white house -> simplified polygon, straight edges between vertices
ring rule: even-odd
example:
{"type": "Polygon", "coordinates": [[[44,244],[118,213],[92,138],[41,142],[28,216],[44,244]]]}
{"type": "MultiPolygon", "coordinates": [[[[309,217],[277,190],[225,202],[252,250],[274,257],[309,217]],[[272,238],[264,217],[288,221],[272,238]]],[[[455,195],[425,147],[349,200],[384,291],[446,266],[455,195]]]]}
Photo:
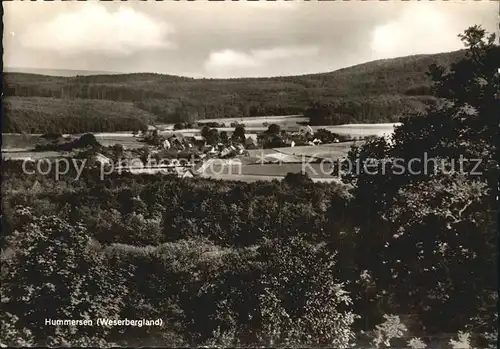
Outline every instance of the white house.
{"type": "Polygon", "coordinates": [[[187,170],[183,173],[182,178],[193,178],[194,176],[193,172],[189,169],[187,170]]]}
{"type": "Polygon", "coordinates": [[[257,137],[255,134],[255,137],[249,136],[245,139],[245,147],[255,147],[257,143],[257,137]]]}
{"type": "Polygon", "coordinates": [[[174,172],[178,177],[183,178],[193,178],[194,176],[193,171],[192,173],[191,169],[184,169],[180,167],[175,167],[174,170],[174,172]]]}
{"type": "Polygon", "coordinates": [[[225,148],[221,151],[220,156],[223,157],[224,157],[230,154],[233,150],[230,148],[225,148]]]}
{"type": "Polygon", "coordinates": [[[236,149],[239,154],[242,154],[245,150],[244,146],[240,144],[237,144],[236,149]]]}
{"type": "Polygon", "coordinates": [[[166,150],[170,149],[171,145],[170,143],[166,138],[162,145],[165,150],[166,148],[166,150]]]}
{"type": "Polygon", "coordinates": [[[303,126],[299,128],[299,133],[303,135],[307,135],[308,134],[313,135],[314,133],[313,129],[310,126],[306,125],[308,126],[303,126]]]}
{"type": "Polygon", "coordinates": [[[94,164],[103,165],[112,165],[112,160],[100,153],[96,153],[91,159],[94,164]]]}

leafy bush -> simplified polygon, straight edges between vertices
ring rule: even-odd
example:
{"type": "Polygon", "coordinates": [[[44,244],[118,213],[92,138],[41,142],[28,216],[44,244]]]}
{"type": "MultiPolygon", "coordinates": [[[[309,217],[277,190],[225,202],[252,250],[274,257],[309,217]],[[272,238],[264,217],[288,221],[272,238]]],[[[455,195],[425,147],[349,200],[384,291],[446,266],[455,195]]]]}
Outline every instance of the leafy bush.
{"type": "Polygon", "coordinates": [[[89,250],[90,235],[82,225],[71,225],[55,216],[33,217],[18,231],[8,238],[7,245],[15,253],[2,264],[2,282],[1,286],[2,304],[6,317],[1,320],[8,326],[13,326],[18,333],[30,333],[34,343],[41,345],[59,345],[66,343],[78,345],[85,341],[90,345],[101,345],[106,337],[107,329],[97,326],[49,326],[45,324],[46,319],[68,319],[95,320],[99,318],[118,318],[126,290],[117,279],[117,275],[106,268],[101,256],[89,250]]]}
{"type": "Polygon", "coordinates": [[[411,349],[424,349],[428,346],[419,338],[414,337],[408,341],[407,346],[411,349]]]}
{"type": "Polygon", "coordinates": [[[292,238],[268,243],[263,246],[263,258],[269,258],[273,269],[272,273],[265,274],[262,280],[264,287],[264,293],[259,296],[262,320],[260,338],[266,345],[324,345],[340,348],[347,348],[355,337],[351,327],[356,316],[349,310],[351,298],[335,275],[339,273],[336,270],[335,253],[331,253],[324,245],[309,244],[298,238],[292,238]]]}
{"type": "Polygon", "coordinates": [[[395,315],[389,315],[385,314],[384,317],[385,321],[381,324],[377,325],[375,331],[374,330],[375,337],[373,340],[373,342],[378,349],[382,344],[387,347],[391,347],[391,341],[394,339],[398,339],[402,337],[407,330],[406,326],[400,320],[399,316],[395,315]]]}
{"type": "Polygon", "coordinates": [[[470,341],[470,333],[459,331],[457,335],[458,339],[459,340],[451,339],[450,339],[449,343],[452,348],[455,349],[472,349],[472,347],[470,341]]]}

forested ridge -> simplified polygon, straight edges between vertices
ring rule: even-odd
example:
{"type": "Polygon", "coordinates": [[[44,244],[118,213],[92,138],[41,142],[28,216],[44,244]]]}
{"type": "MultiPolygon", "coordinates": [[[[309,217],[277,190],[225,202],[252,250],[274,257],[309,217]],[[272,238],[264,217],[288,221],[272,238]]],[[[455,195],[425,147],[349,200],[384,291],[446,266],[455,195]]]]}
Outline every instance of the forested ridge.
{"type": "Polygon", "coordinates": [[[86,99],[59,99],[43,97],[10,97],[4,99],[2,107],[3,111],[2,127],[4,132],[21,133],[47,133],[63,131],[65,133],[102,132],[141,130],[156,120],[156,116],[144,110],[134,107],[132,104],[106,100],[86,99]]]}
{"type": "MultiPolygon", "coordinates": [[[[420,55],[383,60],[366,63],[328,73],[268,78],[200,79],[157,74],[137,74],[60,77],[18,73],[4,73],[4,92],[7,102],[12,96],[23,97],[39,97],[52,98],[64,104],[67,99],[86,99],[133,103],[135,107],[154,114],[157,122],[170,123],[211,118],[224,118],[275,115],[294,115],[306,112],[312,119],[311,124],[338,124],[348,122],[372,123],[397,121],[402,114],[422,110],[426,103],[433,98],[430,88],[431,80],[426,74],[429,65],[434,63],[445,66],[463,56],[463,51],[431,55],[420,55]],[[327,116],[314,117],[317,105],[326,110],[327,116]]],[[[22,104],[12,104],[5,111],[4,118],[17,117],[21,114],[30,121],[34,128],[46,129],[37,122],[38,115],[34,112],[15,113],[18,108],[24,110],[22,104]]],[[[66,132],[65,123],[57,123],[60,132],[66,132]]],[[[24,121],[10,120],[7,125],[24,124],[24,121]]],[[[11,126],[3,132],[16,132],[16,128],[11,126]]],[[[40,109],[45,111],[46,107],[41,104],[40,109]]],[[[118,127],[113,125],[109,131],[118,127]]]]}

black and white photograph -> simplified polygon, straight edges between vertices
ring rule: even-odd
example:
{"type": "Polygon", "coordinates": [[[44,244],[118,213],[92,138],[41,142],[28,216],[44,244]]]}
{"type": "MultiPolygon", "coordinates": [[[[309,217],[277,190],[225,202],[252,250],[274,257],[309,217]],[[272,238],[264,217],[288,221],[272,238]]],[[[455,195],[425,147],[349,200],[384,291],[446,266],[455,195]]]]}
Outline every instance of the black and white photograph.
{"type": "Polygon", "coordinates": [[[2,1],[3,45],[2,69],[0,347],[110,347],[487,349],[498,347],[498,277],[500,98],[500,1],[301,1],[15,1],[2,1]]]}

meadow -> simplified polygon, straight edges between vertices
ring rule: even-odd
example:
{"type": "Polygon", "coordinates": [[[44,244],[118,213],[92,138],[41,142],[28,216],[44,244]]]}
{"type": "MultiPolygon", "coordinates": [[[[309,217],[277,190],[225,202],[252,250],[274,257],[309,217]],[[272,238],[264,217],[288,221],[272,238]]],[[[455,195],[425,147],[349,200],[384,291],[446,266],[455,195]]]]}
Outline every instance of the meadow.
{"type": "Polygon", "coordinates": [[[215,177],[223,175],[226,178],[233,178],[237,181],[240,176],[262,176],[279,177],[284,178],[287,173],[297,173],[306,172],[310,178],[332,178],[331,172],[332,170],[331,163],[327,162],[323,164],[311,163],[304,164],[300,163],[264,164],[228,164],[221,161],[215,161],[199,173],[203,176],[208,177],[215,177]]]}
{"type": "MultiPolygon", "coordinates": [[[[237,181],[241,182],[250,183],[262,181],[282,181],[286,177],[285,174],[277,175],[268,175],[246,174],[239,175],[229,174],[206,174],[201,177],[208,178],[215,180],[230,181],[237,181]]],[[[337,178],[333,177],[315,177],[310,179],[316,183],[338,183],[341,181],[337,178]]]]}
{"type": "Polygon", "coordinates": [[[323,128],[333,133],[341,135],[348,135],[357,137],[362,136],[376,136],[380,137],[387,136],[393,133],[395,127],[399,126],[401,123],[378,123],[376,124],[350,124],[331,126],[313,126],[312,128],[315,130],[323,128]]]}
{"type": "Polygon", "coordinates": [[[251,128],[258,127],[265,123],[270,124],[278,124],[285,127],[289,125],[296,125],[303,122],[309,122],[308,118],[301,115],[287,115],[283,116],[263,116],[253,117],[231,118],[223,118],[207,119],[199,121],[204,123],[209,122],[225,123],[226,124],[235,123],[244,124],[246,127],[251,128]]]}
{"type": "Polygon", "coordinates": [[[341,157],[346,155],[353,145],[359,146],[363,144],[363,141],[353,141],[349,142],[345,142],[329,144],[323,144],[316,146],[302,146],[292,147],[276,148],[272,151],[284,154],[297,156],[301,158],[304,157],[327,158],[336,158],[341,157]]]}
{"type": "Polygon", "coordinates": [[[41,152],[33,151],[22,149],[10,149],[6,151],[2,150],[2,159],[19,160],[29,159],[36,160],[43,159],[48,158],[46,159],[61,157],[65,153],[54,151],[45,151],[41,152]]]}

